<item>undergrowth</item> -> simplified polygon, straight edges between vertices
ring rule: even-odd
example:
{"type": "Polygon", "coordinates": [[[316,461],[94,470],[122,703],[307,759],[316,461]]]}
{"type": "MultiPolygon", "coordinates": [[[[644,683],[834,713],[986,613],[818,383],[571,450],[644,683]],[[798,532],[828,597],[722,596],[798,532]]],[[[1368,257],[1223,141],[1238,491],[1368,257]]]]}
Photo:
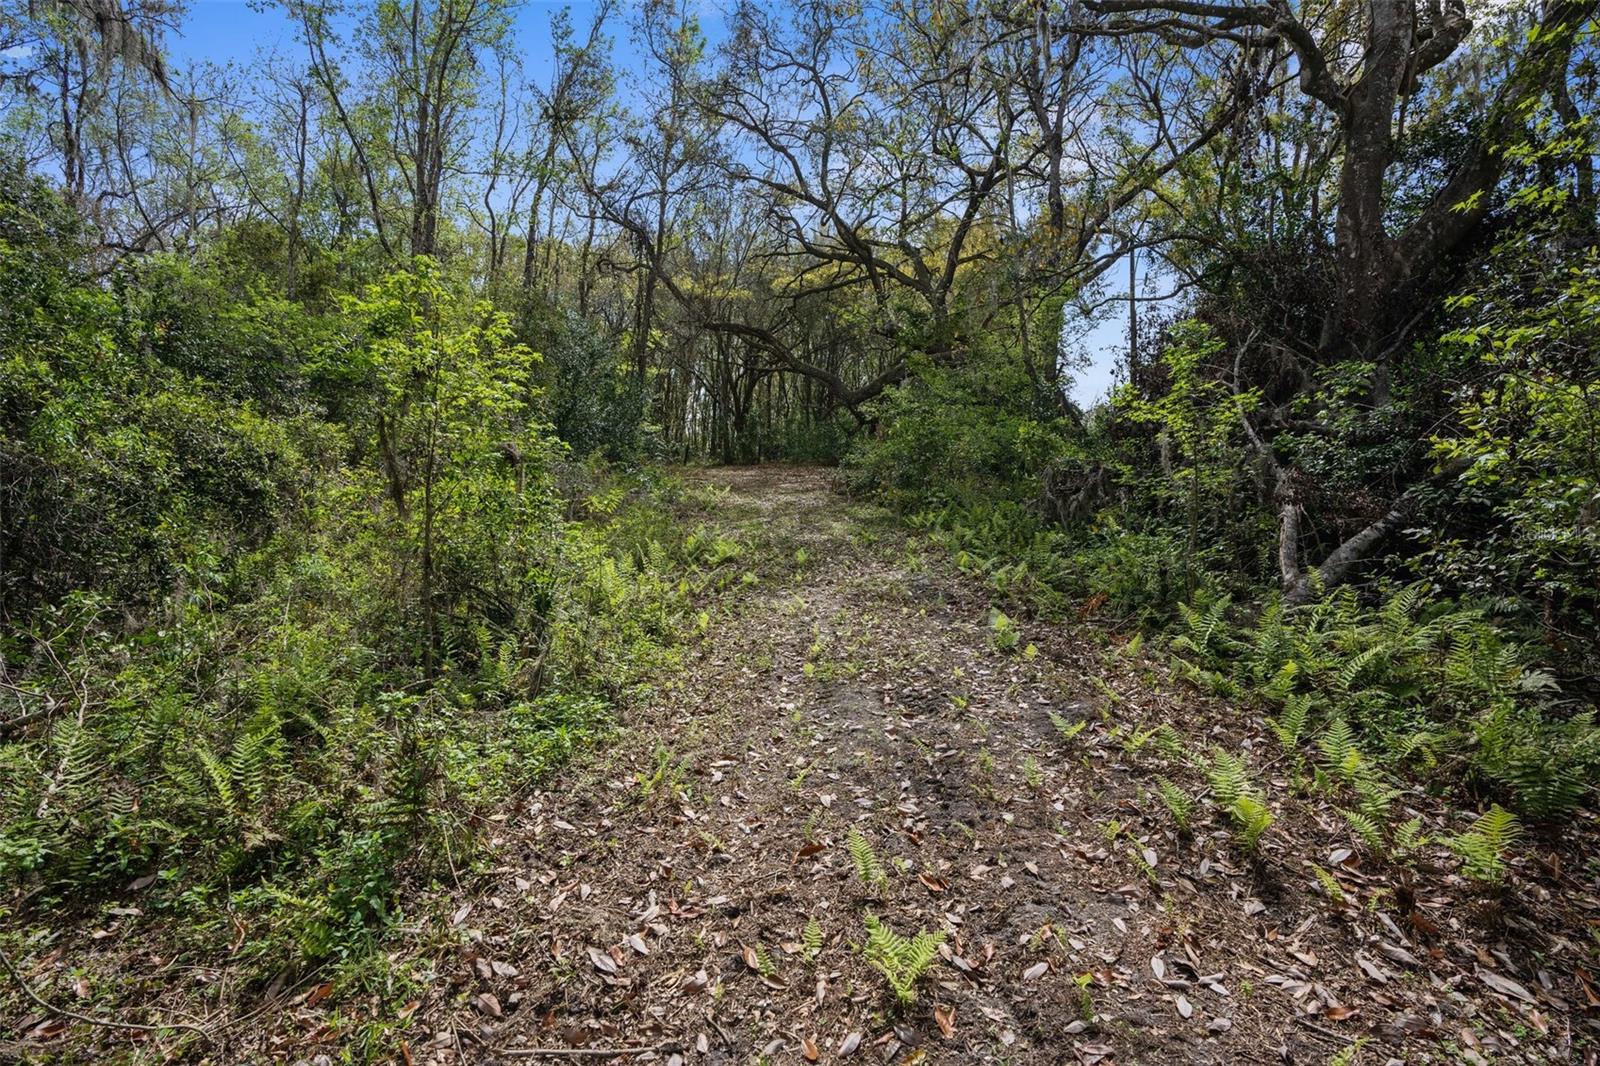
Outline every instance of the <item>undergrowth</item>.
{"type": "Polygon", "coordinates": [[[134,630],[94,594],[77,594],[7,642],[7,659],[30,664],[26,684],[54,709],[42,726],[0,745],[0,878],[42,906],[83,906],[133,883],[146,890],[140,905],[173,918],[194,947],[227,942],[246,927],[235,957],[273,970],[294,958],[358,968],[417,888],[477,862],[480,824],[492,810],[606,735],[618,709],[671,669],[699,592],[720,582],[738,546],[673,514],[673,487],[649,475],[624,479],[593,469],[579,520],[551,519],[541,535],[534,606],[526,616],[455,618],[444,661],[431,679],[361,624],[385,590],[364,532],[330,520],[313,537],[282,537],[249,561],[230,598],[199,588],[134,630]]]}

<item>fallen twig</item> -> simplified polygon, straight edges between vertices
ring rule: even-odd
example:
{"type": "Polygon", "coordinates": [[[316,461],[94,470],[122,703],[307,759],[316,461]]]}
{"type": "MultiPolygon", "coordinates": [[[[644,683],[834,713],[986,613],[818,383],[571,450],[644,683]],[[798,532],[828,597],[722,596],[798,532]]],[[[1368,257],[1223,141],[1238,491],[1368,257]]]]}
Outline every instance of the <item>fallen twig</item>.
{"type": "Polygon", "coordinates": [[[206,1030],[188,1023],[149,1024],[128,1022],[90,1016],[61,1007],[44,999],[35,992],[4,950],[0,948],[0,963],[30,1001],[43,1010],[51,1014],[95,1026],[147,1032],[158,1032],[180,1030],[191,1032],[210,1044],[212,1038],[206,1030]]]}
{"type": "Polygon", "coordinates": [[[630,1056],[677,1050],[677,1045],[651,1045],[647,1046],[618,1048],[598,1048],[580,1047],[564,1048],[554,1047],[510,1049],[499,1053],[507,1057],[534,1057],[601,1058],[630,1056]]]}

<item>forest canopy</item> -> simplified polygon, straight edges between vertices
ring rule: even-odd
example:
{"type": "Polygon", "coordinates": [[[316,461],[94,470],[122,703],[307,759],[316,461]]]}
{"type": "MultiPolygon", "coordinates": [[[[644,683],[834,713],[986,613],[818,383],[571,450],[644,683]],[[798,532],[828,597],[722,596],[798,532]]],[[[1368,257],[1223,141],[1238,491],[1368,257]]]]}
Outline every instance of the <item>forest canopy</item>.
{"type": "MultiPolygon", "coordinates": [[[[509,0],[265,0],[256,12],[282,35],[245,62],[179,58],[191,12],[180,0],[17,0],[0,5],[0,875],[8,909],[59,905],[153,876],[203,931],[249,915],[251,958],[363,959],[411,885],[472,851],[490,812],[608,731],[679,662],[714,593],[746,579],[737,544],[689,513],[667,467],[788,462],[835,466],[851,494],[885,508],[989,590],[1003,648],[1012,616],[1152,642],[1194,690],[1238,703],[1417,787],[1552,835],[1593,806],[1600,775],[1600,143],[1595,0],[814,0],[782,4],[603,0],[550,11],[509,0]]],[[[1351,817],[1375,850],[1399,855],[1384,800],[1351,817]]],[[[1371,800],[1379,780],[1351,770],[1344,785],[1371,800]]]]}

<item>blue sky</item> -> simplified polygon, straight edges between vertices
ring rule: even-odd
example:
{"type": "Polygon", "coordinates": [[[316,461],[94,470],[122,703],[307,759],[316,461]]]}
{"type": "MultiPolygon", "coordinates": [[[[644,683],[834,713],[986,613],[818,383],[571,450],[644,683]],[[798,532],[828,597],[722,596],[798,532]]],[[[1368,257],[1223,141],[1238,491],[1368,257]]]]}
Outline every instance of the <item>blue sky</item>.
{"type": "MultiPolygon", "coordinates": [[[[243,0],[193,0],[178,35],[167,40],[174,66],[181,69],[207,61],[248,70],[259,53],[278,51],[289,55],[300,48],[281,7],[266,7],[243,0]]],[[[1125,310],[1117,309],[1086,330],[1080,324],[1068,323],[1069,341],[1074,333],[1090,364],[1077,370],[1072,394],[1075,401],[1086,406],[1103,397],[1113,383],[1115,371],[1126,351],[1127,321],[1125,310]]],[[[580,2],[565,4],[541,0],[526,0],[517,13],[515,29],[528,78],[543,82],[550,69],[553,55],[548,30],[549,15],[563,6],[570,7],[580,32],[595,4],[580,2]]],[[[716,39],[722,22],[719,3],[708,0],[700,5],[701,24],[708,37],[716,39]]],[[[622,68],[631,48],[624,19],[615,20],[613,34],[622,68]]],[[[1110,285],[1127,275],[1124,264],[1107,272],[1110,285]]]]}

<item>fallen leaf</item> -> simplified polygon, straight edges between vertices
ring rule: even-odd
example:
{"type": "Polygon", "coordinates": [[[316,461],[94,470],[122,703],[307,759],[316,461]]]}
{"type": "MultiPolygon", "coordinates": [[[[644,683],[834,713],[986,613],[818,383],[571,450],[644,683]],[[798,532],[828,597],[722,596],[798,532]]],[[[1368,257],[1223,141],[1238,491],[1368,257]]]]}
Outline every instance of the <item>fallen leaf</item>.
{"type": "Polygon", "coordinates": [[[955,1007],[940,1004],[935,1006],[934,1014],[937,1025],[945,1038],[953,1036],[955,1029],[955,1007]]]}
{"type": "Polygon", "coordinates": [[[1159,955],[1151,957],[1150,963],[1151,969],[1157,980],[1161,980],[1165,978],[1166,974],[1166,966],[1164,958],[1159,955]]]}
{"type": "Polygon", "coordinates": [[[1354,958],[1359,968],[1370,978],[1380,983],[1387,983],[1388,974],[1372,960],[1360,952],[1356,952],[1354,958]]]}
{"type": "Polygon", "coordinates": [[[1049,967],[1047,962],[1041,961],[1029,967],[1022,975],[1025,981],[1030,981],[1038,979],[1048,972],[1049,967]]]}
{"type": "Polygon", "coordinates": [[[1537,1002],[1529,991],[1520,983],[1490,971],[1480,969],[1477,974],[1480,980],[1491,989],[1501,994],[1532,1004],[1537,1002]]]}
{"type": "Polygon", "coordinates": [[[1177,1012],[1182,1018],[1187,1019],[1193,1016],[1194,1009],[1189,1000],[1184,996],[1180,994],[1175,997],[1175,1004],[1177,1012]]]}
{"type": "Polygon", "coordinates": [[[1379,941],[1377,945],[1378,951],[1393,960],[1409,966],[1421,968],[1423,964],[1416,956],[1404,948],[1385,941],[1379,941]]]}
{"type": "Polygon", "coordinates": [[[839,1046],[837,1053],[841,1056],[847,1056],[853,1054],[860,1046],[862,1039],[862,1034],[859,1032],[850,1032],[843,1040],[839,1046]]]}
{"type": "Polygon", "coordinates": [[[334,990],[333,982],[324,982],[310,991],[305,998],[305,1006],[314,1007],[328,997],[334,990]]]}
{"type": "Polygon", "coordinates": [[[474,1000],[475,1006],[483,1013],[497,1019],[503,1017],[503,1012],[497,997],[488,992],[482,992],[474,1000]]]}
{"type": "Polygon", "coordinates": [[[615,976],[618,972],[618,968],[615,962],[608,954],[590,946],[587,950],[589,958],[596,969],[605,974],[615,976]]]}
{"type": "Polygon", "coordinates": [[[802,1038],[801,1047],[802,1054],[808,1061],[815,1062],[819,1060],[820,1055],[818,1047],[814,1039],[810,1037],[802,1038]]]}
{"type": "Polygon", "coordinates": [[[1322,1013],[1325,1018],[1335,1021],[1344,1020],[1356,1014],[1359,1009],[1342,1004],[1335,1003],[1325,1008],[1322,1013]]]}

